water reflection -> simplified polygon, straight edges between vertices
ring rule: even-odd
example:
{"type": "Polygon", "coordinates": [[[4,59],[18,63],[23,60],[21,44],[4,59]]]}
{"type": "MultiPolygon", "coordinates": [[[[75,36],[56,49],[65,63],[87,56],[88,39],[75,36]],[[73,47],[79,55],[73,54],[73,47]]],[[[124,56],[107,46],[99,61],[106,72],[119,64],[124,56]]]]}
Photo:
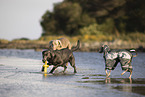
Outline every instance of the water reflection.
{"type": "Polygon", "coordinates": [[[143,78],[132,79],[124,78],[126,79],[116,78],[106,78],[105,81],[106,84],[112,84],[111,88],[112,87],[114,89],[116,89],[120,91],[132,93],[137,93],[138,94],[145,95],[145,91],[144,93],[145,87],[145,79],[143,78]]]}
{"type": "MultiPolygon", "coordinates": [[[[141,95],[145,95],[145,91],[144,93],[145,87],[145,78],[138,78],[134,79],[124,78],[111,78],[109,77],[105,78],[105,76],[91,75],[90,76],[86,75],[81,77],[83,78],[79,81],[76,82],[81,83],[83,84],[84,82],[86,86],[87,82],[89,85],[90,83],[94,85],[93,87],[95,86],[102,85],[104,84],[106,88],[116,89],[117,90],[130,93],[136,93],[141,95]]],[[[90,85],[89,87],[91,88],[90,85]]]]}
{"type": "MultiPolygon", "coordinates": [[[[123,79],[117,82],[119,83],[128,84],[132,84],[132,79],[128,78],[124,78],[126,79],[123,79]]],[[[105,80],[106,85],[108,82],[110,84],[112,80],[113,83],[118,81],[114,78],[111,79],[110,77],[106,77],[105,80]]]]}

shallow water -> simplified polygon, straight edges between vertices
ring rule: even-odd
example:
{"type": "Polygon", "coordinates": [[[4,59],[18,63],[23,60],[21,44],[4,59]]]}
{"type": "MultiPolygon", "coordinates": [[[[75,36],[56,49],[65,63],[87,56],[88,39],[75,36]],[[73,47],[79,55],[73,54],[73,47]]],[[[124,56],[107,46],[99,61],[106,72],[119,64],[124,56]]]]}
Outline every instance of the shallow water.
{"type": "MultiPolygon", "coordinates": [[[[36,52],[33,50],[26,50],[2,49],[4,50],[0,50],[0,74],[1,72],[0,79],[0,97],[59,97],[57,96],[64,97],[77,97],[75,96],[84,97],[106,97],[104,96],[111,97],[141,97],[145,96],[145,91],[144,93],[145,87],[145,53],[138,53],[137,57],[133,58],[132,63],[133,67],[133,71],[132,80],[128,80],[129,74],[130,73],[125,73],[122,77],[121,75],[122,71],[119,63],[115,70],[111,72],[111,76],[108,78],[106,78],[104,68],[104,62],[103,55],[99,53],[93,52],[74,52],[74,54],[76,61],[77,72],[75,75],[73,72],[73,68],[69,65],[67,69],[65,74],[61,72],[64,70],[62,69],[64,68],[60,67],[56,70],[54,74],[48,74],[50,73],[45,74],[41,72],[41,68],[43,64],[41,60],[42,58],[41,52],[36,52]]],[[[52,66],[48,67],[48,72],[51,70],[52,66]]]]}

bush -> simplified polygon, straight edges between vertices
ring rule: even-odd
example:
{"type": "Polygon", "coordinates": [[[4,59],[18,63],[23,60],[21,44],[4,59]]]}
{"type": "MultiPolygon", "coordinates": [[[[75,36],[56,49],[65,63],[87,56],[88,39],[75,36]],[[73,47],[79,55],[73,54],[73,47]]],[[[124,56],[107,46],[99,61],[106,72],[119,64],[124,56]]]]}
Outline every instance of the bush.
{"type": "MultiPolygon", "coordinates": [[[[80,29],[80,34],[85,36],[85,35],[100,35],[104,33],[100,31],[99,26],[98,24],[95,23],[95,24],[90,25],[88,27],[84,27],[82,29],[80,29]]],[[[86,37],[87,37],[87,36],[86,37]]]]}
{"type": "Polygon", "coordinates": [[[115,29],[114,20],[110,18],[109,18],[107,19],[101,24],[99,24],[95,23],[88,26],[86,26],[82,28],[79,30],[81,35],[87,35],[85,34],[90,35],[104,35],[102,34],[107,35],[114,33],[115,29]]]}
{"type": "Polygon", "coordinates": [[[0,43],[2,44],[6,44],[10,42],[9,41],[4,39],[0,39],[0,43]]]}
{"type": "Polygon", "coordinates": [[[126,41],[139,42],[145,42],[145,34],[137,32],[135,33],[123,34],[122,37],[119,38],[126,41]]]}

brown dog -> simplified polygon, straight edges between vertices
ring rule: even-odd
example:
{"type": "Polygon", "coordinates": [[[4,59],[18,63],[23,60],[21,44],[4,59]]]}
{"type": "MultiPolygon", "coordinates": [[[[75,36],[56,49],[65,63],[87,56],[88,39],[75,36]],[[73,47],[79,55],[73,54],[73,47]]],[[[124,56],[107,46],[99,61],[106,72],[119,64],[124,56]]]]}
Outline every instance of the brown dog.
{"type": "MultiPolygon", "coordinates": [[[[74,69],[74,73],[78,72],[76,71],[75,60],[73,53],[73,51],[77,50],[78,48],[79,50],[80,44],[79,39],[77,45],[77,46],[72,48],[71,50],[67,48],[66,48],[59,50],[54,50],[50,49],[42,52],[43,58],[42,62],[43,60],[43,62],[48,61],[47,65],[48,64],[49,65],[53,65],[53,67],[51,71],[50,72],[50,73],[54,73],[53,72],[56,68],[60,66],[64,67],[64,71],[63,71],[64,73],[67,68],[66,63],[69,62],[70,64],[74,69]]],[[[42,67],[42,71],[44,71],[44,67],[42,67]]]]}

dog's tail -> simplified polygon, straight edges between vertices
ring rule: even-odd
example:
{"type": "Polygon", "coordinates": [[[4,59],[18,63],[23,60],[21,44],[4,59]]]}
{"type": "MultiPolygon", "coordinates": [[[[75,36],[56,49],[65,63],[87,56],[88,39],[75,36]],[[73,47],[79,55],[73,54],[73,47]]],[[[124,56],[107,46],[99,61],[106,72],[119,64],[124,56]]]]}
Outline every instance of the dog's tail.
{"type": "Polygon", "coordinates": [[[137,52],[135,51],[137,50],[131,49],[130,52],[135,52],[136,54],[136,55],[133,55],[133,57],[136,57],[137,56],[137,52]]]}
{"type": "Polygon", "coordinates": [[[79,49],[80,47],[80,41],[78,39],[77,46],[74,47],[74,46],[70,49],[73,51],[75,51],[79,49]]]}

